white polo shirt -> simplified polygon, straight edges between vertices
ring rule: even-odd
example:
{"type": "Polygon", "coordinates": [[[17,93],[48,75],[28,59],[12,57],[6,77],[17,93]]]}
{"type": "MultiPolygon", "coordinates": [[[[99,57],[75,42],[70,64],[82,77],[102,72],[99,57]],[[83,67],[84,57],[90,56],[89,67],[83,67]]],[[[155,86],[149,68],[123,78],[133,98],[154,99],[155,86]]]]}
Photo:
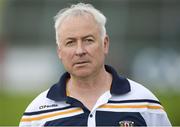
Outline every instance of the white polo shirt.
{"type": "Polygon", "coordinates": [[[106,70],[111,74],[113,78],[111,88],[110,90],[105,92],[97,101],[92,110],[90,111],[78,100],[74,98],[67,96],[66,91],[66,81],[71,76],[67,72],[61,76],[60,81],[54,85],[48,90],[42,93],[32,101],[32,102],[27,108],[20,122],[20,127],[31,126],[86,126],[90,127],[103,126],[171,126],[169,120],[165,111],[163,107],[155,96],[147,89],[143,86],[131,80],[120,77],[117,73],[112,67],[105,65],[106,70]]]}

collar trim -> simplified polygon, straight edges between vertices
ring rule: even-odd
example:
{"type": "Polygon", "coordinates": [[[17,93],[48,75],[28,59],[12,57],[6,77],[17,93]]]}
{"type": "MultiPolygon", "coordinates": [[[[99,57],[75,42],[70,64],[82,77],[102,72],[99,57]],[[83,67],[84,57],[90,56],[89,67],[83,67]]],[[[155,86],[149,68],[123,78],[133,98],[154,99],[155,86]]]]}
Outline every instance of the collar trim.
{"type": "MultiPolygon", "coordinates": [[[[112,77],[113,77],[112,82],[111,88],[110,91],[111,94],[118,95],[126,94],[126,93],[130,92],[130,85],[129,81],[125,78],[119,76],[117,73],[111,66],[105,65],[105,68],[107,72],[111,73],[112,77]]],[[[67,100],[66,87],[66,82],[69,77],[70,79],[70,74],[67,72],[65,72],[61,77],[58,83],[54,84],[49,90],[47,96],[47,98],[51,99],[55,101],[63,101],[67,100]]]]}

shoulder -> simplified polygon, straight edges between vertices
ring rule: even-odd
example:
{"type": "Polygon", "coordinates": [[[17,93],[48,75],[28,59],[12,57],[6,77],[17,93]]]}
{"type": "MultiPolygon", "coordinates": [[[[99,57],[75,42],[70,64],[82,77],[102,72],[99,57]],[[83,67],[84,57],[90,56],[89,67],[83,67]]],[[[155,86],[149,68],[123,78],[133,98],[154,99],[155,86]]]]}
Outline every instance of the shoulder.
{"type": "Polygon", "coordinates": [[[59,101],[57,102],[48,98],[47,97],[47,96],[49,89],[40,94],[29,104],[24,113],[20,121],[19,127],[34,126],[43,126],[46,121],[45,119],[50,120],[52,116],[53,117],[56,115],[52,114],[56,112],[61,112],[65,110],[69,107],[69,104],[67,104],[63,101],[59,101]]]}
{"type": "Polygon", "coordinates": [[[48,99],[47,96],[48,90],[47,90],[43,92],[38,95],[28,106],[25,112],[34,112],[39,110],[43,108],[42,106],[45,105],[52,103],[52,100],[48,99]]]}
{"type": "Polygon", "coordinates": [[[159,102],[159,101],[155,95],[148,89],[142,85],[136,82],[129,79],[127,79],[130,85],[130,91],[128,93],[119,95],[113,95],[113,98],[111,99],[120,101],[123,100],[121,101],[126,100],[153,100],[159,102]]]}
{"type": "Polygon", "coordinates": [[[131,90],[129,94],[132,98],[137,99],[149,99],[159,101],[157,97],[148,89],[142,85],[136,82],[129,79],[128,80],[130,84],[131,90]]]}
{"type": "Polygon", "coordinates": [[[26,109],[24,114],[34,113],[43,111],[48,110],[54,109],[57,108],[62,108],[68,106],[68,104],[67,104],[63,101],[57,102],[48,98],[47,96],[49,89],[41,93],[30,103],[26,109]]]}

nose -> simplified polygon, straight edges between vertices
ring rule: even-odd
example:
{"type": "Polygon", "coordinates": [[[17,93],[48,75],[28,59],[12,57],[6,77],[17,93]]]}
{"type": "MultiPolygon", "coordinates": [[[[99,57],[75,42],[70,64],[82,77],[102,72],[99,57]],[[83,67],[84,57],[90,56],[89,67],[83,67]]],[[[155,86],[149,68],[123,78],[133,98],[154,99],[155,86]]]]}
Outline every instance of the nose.
{"type": "Polygon", "coordinates": [[[76,48],[75,54],[78,56],[84,56],[86,53],[85,47],[83,45],[81,41],[79,41],[76,48]]]}

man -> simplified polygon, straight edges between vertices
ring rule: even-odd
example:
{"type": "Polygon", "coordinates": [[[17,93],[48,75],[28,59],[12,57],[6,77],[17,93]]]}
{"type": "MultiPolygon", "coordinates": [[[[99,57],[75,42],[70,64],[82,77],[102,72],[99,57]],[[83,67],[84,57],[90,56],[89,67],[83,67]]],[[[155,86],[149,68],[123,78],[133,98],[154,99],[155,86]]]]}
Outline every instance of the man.
{"type": "Polygon", "coordinates": [[[59,82],[54,85],[48,90],[40,94],[27,108],[20,122],[20,126],[86,126],[90,127],[101,126],[171,126],[166,113],[158,100],[151,92],[141,85],[128,79],[120,77],[114,69],[110,66],[104,65],[105,57],[108,52],[109,46],[109,39],[106,33],[105,25],[106,19],[102,13],[89,4],[78,3],[80,4],[73,5],[69,8],[64,9],[59,12],[55,18],[55,23],[56,37],[58,49],[57,48],[58,55],[64,66],[67,72],[62,75],[59,82]]]}

